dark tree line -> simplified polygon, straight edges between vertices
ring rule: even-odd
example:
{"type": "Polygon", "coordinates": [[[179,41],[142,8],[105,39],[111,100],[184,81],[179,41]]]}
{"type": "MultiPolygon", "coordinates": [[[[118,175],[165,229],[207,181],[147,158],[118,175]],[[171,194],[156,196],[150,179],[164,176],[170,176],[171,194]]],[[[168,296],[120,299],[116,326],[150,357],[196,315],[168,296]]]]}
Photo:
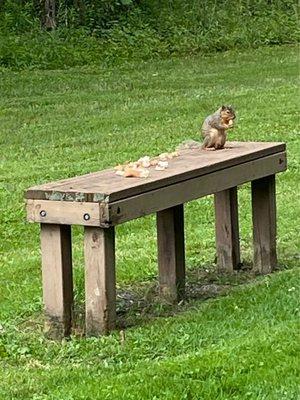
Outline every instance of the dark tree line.
{"type": "Polygon", "coordinates": [[[124,27],[130,26],[134,29],[146,24],[163,36],[168,36],[170,32],[180,31],[180,26],[186,31],[198,31],[199,27],[206,30],[211,27],[223,23],[226,17],[228,26],[234,22],[231,21],[246,21],[250,17],[257,17],[270,16],[270,23],[275,17],[295,14],[294,0],[241,0],[237,2],[229,0],[220,1],[216,0],[115,0],[0,0],[0,20],[7,22],[7,30],[18,31],[30,30],[29,19],[46,30],[53,30],[59,27],[76,28],[82,27],[88,32],[98,36],[105,36],[108,30],[117,25],[124,27]]]}
{"type": "Polygon", "coordinates": [[[40,25],[47,30],[52,30],[61,25],[72,27],[85,27],[89,29],[105,29],[132,10],[135,6],[139,6],[143,0],[0,0],[0,13],[21,13],[25,12],[40,21],[40,25]]]}

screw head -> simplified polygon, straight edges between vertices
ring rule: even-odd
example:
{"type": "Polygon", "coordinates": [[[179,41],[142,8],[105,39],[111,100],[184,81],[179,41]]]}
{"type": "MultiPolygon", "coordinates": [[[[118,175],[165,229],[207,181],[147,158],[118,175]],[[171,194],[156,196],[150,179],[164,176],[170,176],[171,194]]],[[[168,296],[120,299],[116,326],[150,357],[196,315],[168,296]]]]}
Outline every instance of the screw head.
{"type": "Polygon", "coordinates": [[[41,210],[40,212],[40,216],[42,217],[46,217],[47,214],[45,210],[41,210]]]}
{"type": "Polygon", "coordinates": [[[83,219],[86,221],[90,220],[90,214],[86,213],[83,215],[83,219]]]}

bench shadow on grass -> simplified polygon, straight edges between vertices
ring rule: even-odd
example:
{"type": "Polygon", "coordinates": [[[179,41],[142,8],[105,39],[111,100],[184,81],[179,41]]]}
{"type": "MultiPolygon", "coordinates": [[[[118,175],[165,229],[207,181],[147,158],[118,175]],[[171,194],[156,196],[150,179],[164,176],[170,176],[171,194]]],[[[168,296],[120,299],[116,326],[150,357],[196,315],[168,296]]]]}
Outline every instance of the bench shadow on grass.
{"type": "Polygon", "coordinates": [[[122,329],[143,324],[149,322],[155,318],[173,316],[189,310],[195,306],[195,301],[203,301],[228,294],[233,287],[250,282],[256,278],[251,269],[250,265],[244,265],[242,269],[229,275],[217,273],[216,268],[211,266],[202,267],[198,269],[188,270],[186,276],[186,286],[184,298],[177,304],[169,303],[159,296],[159,289],[157,279],[153,282],[148,282],[138,286],[127,287],[117,291],[117,328],[122,329]]]}
{"type": "MultiPolygon", "coordinates": [[[[159,296],[159,291],[157,279],[143,283],[134,284],[130,286],[123,287],[117,290],[117,330],[122,330],[134,326],[139,326],[151,322],[154,318],[173,316],[187,311],[195,307],[195,302],[204,301],[226,295],[235,287],[251,283],[260,278],[252,271],[250,263],[244,263],[240,270],[235,271],[231,274],[221,274],[217,271],[215,266],[202,266],[197,269],[187,270],[186,283],[186,291],[184,299],[177,304],[171,304],[163,300],[159,296]]],[[[84,336],[84,305],[80,304],[74,311],[74,317],[75,325],[73,331],[74,336],[84,336]]]]}
{"type": "MultiPolygon", "coordinates": [[[[188,269],[186,275],[186,291],[184,299],[177,304],[171,304],[163,300],[159,296],[159,291],[157,279],[156,277],[149,281],[142,283],[138,283],[118,289],[116,305],[117,311],[117,330],[123,330],[130,327],[136,327],[150,323],[155,319],[161,317],[166,317],[178,315],[199,306],[199,302],[227,295],[236,287],[246,285],[263,279],[263,276],[259,276],[253,272],[250,263],[244,263],[240,270],[235,271],[231,274],[221,274],[216,270],[216,266],[202,266],[198,268],[188,269]]],[[[75,301],[75,306],[73,312],[73,321],[72,336],[79,337],[84,337],[85,313],[83,298],[82,301],[75,301]]],[[[31,330],[43,332],[43,314],[39,313],[21,324],[22,328],[31,331],[31,330]]],[[[292,268],[293,264],[285,263],[285,266],[278,267],[275,271],[292,268]]]]}

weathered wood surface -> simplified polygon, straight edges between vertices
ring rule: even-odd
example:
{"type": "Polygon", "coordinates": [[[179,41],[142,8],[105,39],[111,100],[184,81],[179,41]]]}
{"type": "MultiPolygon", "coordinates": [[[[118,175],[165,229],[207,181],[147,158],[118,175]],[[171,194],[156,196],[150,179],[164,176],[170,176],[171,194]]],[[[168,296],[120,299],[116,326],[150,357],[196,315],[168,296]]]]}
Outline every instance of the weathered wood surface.
{"type": "Polygon", "coordinates": [[[216,193],[214,198],[215,206],[215,216],[216,238],[217,264],[219,271],[232,273],[234,269],[238,269],[240,265],[239,227],[238,220],[238,209],[237,186],[217,193],[216,193]]]}
{"type": "Polygon", "coordinates": [[[100,226],[100,223],[104,224],[108,217],[106,204],[93,203],[87,202],[82,203],[78,202],[49,201],[47,200],[35,200],[27,199],[27,220],[30,222],[36,222],[52,224],[66,224],[72,225],[72,224],[88,226],[100,226]]]}
{"type": "Polygon", "coordinates": [[[184,215],[183,204],[174,207],[157,212],[157,229],[158,251],[159,283],[161,296],[166,300],[173,303],[179,301],[184,296],[185,282],[185,256],[184,233],[184,215]]]}
{"type": "Polygon", "coordinates": [[[238,165],[175,184],[164,187],[114,202],[110,203],[102,202],[98,203],[84,202],[72,202],[40,200],[27,200],[27,217],[30,222],[56,223],[69,224],[77,224],[87,226],[99,226],[105,228],[125,222],[129,220],[172,207],[203,196],[225,190],[237,185],[282,171],[286,169],[286,153],[277,153],[272,155],[238,165]],[[89,220],[86,218],[88,213],[89,220]]]}
{"type": "Polygon", "coordinates": [[[227,142],[228,148],[219,151],[211,152],[195,149],[182,151],[179,157],[175,158],[169,162],[169,168],[164,171],[156,171],[152,166],[149,178],[144,179],[138,178],[125,178],[115,175],[114,170],[110,169],[81,176],[36,186],[28,189],[25,195],[27,199],[40,199],[58,201],[56,200],[86,202],[111,202],[136,195],[200,176],[273,154],[284,151],[285,147],[285,143],[249,142],[227,142]]]}
{"type": "Polygon", "coordinates": [[[228,189],[246,182],[286,170],[286,157],[285,153],[279,153],[222,170],[192,179],[138,195],[109,204],[109,220],[110,224],[115,225],[146,215],[178,205],[186,202],[195,199],[224,190],[228,189]]]}
{"type": "Polygon", "coordinates": [[[71,324],[73,297],[72,264],[71,239],[71,227],[66,225],[57,225],[41,224],[41,241],[42,263],[43,297],[45,312],[45,331],[48,336],[54,339],[60,338],[64,336],[68,336],[71,332],[71,324]]]}
{"type": "Polygon", "coordinates": [[[252,182],[252,203],[253,225],[254,258],[253,269],[259,273],[266,274],[270,273],[277,266],[276,243],[276,205],[275,182],[275,175],[272,175],[252,182]]]}
{"type": "Polygon", "coordinates": [[[86,336],[97,336],[106,333],[115,328],[116,315],[115,262],[115,232],[113,227],[106,229],[91,227],[85,227],[84,247],[85,261],[85,283],[86,315],[86,336]]]}

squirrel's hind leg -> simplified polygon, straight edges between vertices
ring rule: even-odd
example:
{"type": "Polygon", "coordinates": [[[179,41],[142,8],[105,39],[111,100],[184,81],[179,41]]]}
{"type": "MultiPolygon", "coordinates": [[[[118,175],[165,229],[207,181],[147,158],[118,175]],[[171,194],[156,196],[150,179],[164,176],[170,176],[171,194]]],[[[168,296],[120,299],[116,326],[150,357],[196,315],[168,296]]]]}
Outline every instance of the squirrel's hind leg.
{"type": "Polygon", "coordinates": [[[216,136],[217,132],[211,131],[204,137],[204,140],[202,144],[202,149],[207,150],[215,150],[216,136]]]}
{"type": "Polygon", "coordinates": [[[215,144],[215,148],[218,149],[224,149],[224,147],[226,140],[226,136],[227,138],[226,132],[225,132],[218,136],[217,140],[215,144]]]}
{"type": "Polygon", "coordinates": [[[201,148],[205,150],[208,150],[210,145],[211,145],[211,140],[209,136],[206,136],[204,139],[203,144],[202,142],[202,146],[201,148]]]}

